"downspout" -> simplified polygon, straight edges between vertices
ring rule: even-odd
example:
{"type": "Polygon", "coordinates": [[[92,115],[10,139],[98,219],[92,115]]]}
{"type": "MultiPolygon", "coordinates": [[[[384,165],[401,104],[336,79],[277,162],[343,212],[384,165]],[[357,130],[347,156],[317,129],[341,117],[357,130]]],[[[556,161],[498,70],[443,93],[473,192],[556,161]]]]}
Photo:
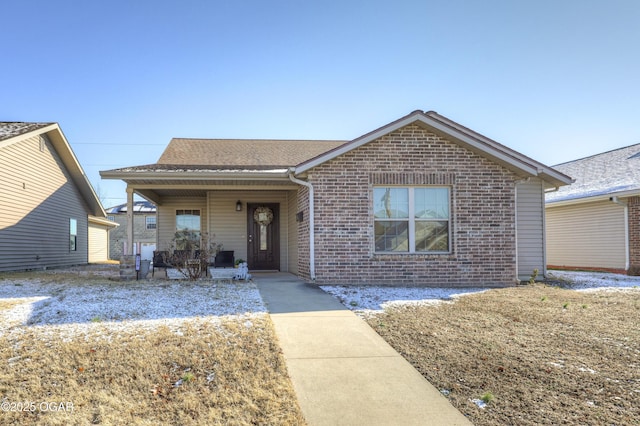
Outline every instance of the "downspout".
{"type": "Polygon", "coordinates": [[[629,234],[629,221],[628,204],[625,202],[619,200],[617,196],[613,196],[608,199],[615,204],[620,205],[624,207],[624,217],[625,251],[625,270],[628,271],[630,267],[630,257],[629,234]]]}
{"type": "Polygon", "coordinates": [[[290,180],[295,183],[304,186],[308,188],[309,194],[309,267],[311,280],[315,282],[316,278],[315,271],[315,249],[314,226],[314,193],[312,184],[294,177],[294,169],[290,167],[288,175],[290,180]]]}

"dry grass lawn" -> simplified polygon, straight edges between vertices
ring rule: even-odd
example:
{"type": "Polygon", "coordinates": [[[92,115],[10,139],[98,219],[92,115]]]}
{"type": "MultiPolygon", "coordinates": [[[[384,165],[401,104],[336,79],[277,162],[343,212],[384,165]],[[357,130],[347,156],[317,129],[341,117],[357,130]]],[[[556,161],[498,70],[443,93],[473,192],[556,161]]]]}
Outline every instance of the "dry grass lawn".
{"type": "Polygon", "coordinates": [[[38,409],[41,402],[72,402],[73,411],[66,412],[48,412],[37,409],[32,412],[1,412],[2,425],[72,425],[105,424],[155,425],[159,424],[192,425],[304,424],[288,378],[285,365],[268,317],[264,316],[248,326],[239,321],[228,321],[220,325],[195,322],[176,333],[163,326],[157,330],[119,332],[108,340],[96,329],[96,335],[71,341],[53,340],[42,335],[37,328],[28,328],[18,344],[0,338],[0,357],[5,368],[0,370],[0,394],[6,402],[35,402],[38,409]]]}
{"type": "MultiPolygon", "coordinates": [[[[126,327],[117,322],[92,321],[79,325],[70,323],[50,324],[4,322],[0,332],[0,396],[0,425],[83,425],[94,424],[117,425],[210,425],[305,424],[269,316],[262,314],[217,317],[214,312],[206,312],[201,316],[182,318],[166,325],[149,325],[153,321],[130,321],[126,327]],[[28,411],[16,412],[17,407],[28,411]]],[[[80,272],[6,274],[0,275],[1,284],[15,290],[15,297],[0,299],[0,319],[21,304],[29,302],[19,297],[39,295],[40,287],[14,280],[44,281],[50,305],[38,308],[69,310],[82,299],[73,299],[73,292],[94,292],[108,304],[123,303],[122,298],[110,302],[106,292],[101,293],[105,285],[112,285],[123,295],[121,287],[125,285],[140,291],[146,283],[105,283],[103,275],[80,272]]],[[[195,303],[187,296],[196,290],[203,292],[207,285],[166,283],[153,289],[185,296],[179,303],[195,303]]],[[[209,300],[205,306],[218,306],[216,300],[209,300]]],[[[231,293],[224,297],[238,297],[231,293]]]]}
{"type": "Polygon", "coordinates": [[[433,384],[447,394],[450,401],[476,425],[553,425],[568,424],[591,425],[640,425],[640,291],[612,292],[579,292],[536,284],[532,286],[495,290],[462,297],[454,302],[431,306],[415,306],[394,308],[368,318],[369,324],[420,371],[433,384]],[[494,399],[483,409],[479,408],[472,400],[483,397],[494,399]]]}

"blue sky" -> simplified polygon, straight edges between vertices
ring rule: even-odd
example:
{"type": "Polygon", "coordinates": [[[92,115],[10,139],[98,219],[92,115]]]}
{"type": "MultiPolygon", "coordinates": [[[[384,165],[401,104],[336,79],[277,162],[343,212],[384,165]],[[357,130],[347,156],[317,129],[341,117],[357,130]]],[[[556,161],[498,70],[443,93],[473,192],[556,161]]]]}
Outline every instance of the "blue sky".
{"type": "Polygon", "coordinates": [[[223,138],[352,139],[416,110],[433,110],[548,165],[552,165],[640,142],[640,0],[562,0],[334,1],[92,0],[22,0],[3,3],[0,31],[2,49],[0,121],[58,121],[106,208],[125,201],[125,183],[101,180],[97,171],[155,162],[172,137],[223,138]]]}

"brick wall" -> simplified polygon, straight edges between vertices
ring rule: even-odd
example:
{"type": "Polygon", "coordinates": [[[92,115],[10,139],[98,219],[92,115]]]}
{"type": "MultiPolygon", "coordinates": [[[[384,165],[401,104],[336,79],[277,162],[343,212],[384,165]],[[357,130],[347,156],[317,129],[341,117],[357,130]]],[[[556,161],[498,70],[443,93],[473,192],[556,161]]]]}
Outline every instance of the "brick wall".
{"type": "Polygon", "coordinates": [[[640,197],[636,196],[628,199],[628,216],[629,246],[629,264],[630,262],[628,273],[630,275],[640,275],[640,197]]]}
{"type": "MultiPolygon", "coordinates": [[[[515,177],[510,171],[417,126],[410,125],[310,170],[308,178],[315,188],[315,202],[316,274],[318,284],[374,284],[439,286],[514,285],[516,274],[515,222],[515,177]],[[451,189],[451,254],[375,254],[372,206],[372,193],[374,185],[448,185],[451,189]]],[[[305,220],[299,228],[299,273],[308,278],[308,247],[303,247],[309,234],[304,232],[305,220]]],[[[307,197],[302,192],[299,197],[299,209],[306,209],[307,197]]]]}

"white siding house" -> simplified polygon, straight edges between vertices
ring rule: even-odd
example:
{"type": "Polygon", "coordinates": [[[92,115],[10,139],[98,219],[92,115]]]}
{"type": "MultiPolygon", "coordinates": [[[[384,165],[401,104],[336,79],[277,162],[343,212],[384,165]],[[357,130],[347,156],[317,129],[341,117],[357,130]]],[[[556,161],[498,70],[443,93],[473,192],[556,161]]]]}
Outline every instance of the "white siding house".
{"type": "Polygon", "coordinates": [[[547,262],[550,268],[596,270],[610,271],[637,275],[640,271],[640,144],[637,144],[554,166],[554,168],[573,177],[576,183],[547,194],[545,207],[547,227],[547,262]]]}

